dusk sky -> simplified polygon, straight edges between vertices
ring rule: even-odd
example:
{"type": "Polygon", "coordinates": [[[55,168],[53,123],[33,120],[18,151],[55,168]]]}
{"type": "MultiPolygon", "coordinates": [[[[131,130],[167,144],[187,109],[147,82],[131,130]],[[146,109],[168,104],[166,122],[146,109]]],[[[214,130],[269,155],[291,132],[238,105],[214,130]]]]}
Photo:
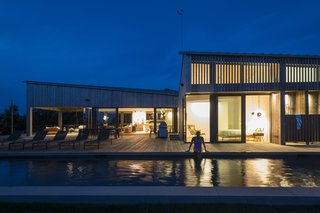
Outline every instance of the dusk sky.
{"type": "Polygon", "coordinates": [[[238,1],[234,0],[216,1],[211,0],[183,1],[164,0],[154,1],[109,1],[105,0],[77,1],[58,0],[50,1],[31,1],[0,0],[0,68],[1,72],[0,95],[0,111],[8,107],[12,98],[19,107],[21,113],[25,113],[25,86],[22,82],[27,80],[136,88],[164,89],[168,88],[177,90],[181,66],[181,57],[178,53],[181,49],[181,38],[180,34],[181,24],[177,10],[183,7],[183,50],[205,52],[278,53],[320,55],[320,1],[297,0],[289,1],[274,0],[262,1],[238,1]]]}

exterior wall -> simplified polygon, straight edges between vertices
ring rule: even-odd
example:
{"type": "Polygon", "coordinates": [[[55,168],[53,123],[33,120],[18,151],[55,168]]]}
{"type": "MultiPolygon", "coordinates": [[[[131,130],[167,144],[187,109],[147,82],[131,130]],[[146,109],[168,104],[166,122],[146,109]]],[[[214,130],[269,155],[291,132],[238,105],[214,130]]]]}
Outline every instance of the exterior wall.
{"type": "MultiPolygon", "coordinates": [[[[271,100],[272,120],[274,121],[271,126],[273,134],[271,137],[271,143],[283,144],[287,141],[320,141],[320,128],[311,128],[311,126],[320,126],[320,122],[317,115],[309,115],[308,110],[308,97],[306,94],[306,113],[302,117],[302,128],[297,132],[296,115],[285,115],[285,91],[304,91],[307,95],[309,91],[320,91],[320,57],[314,56],[266,55],[244,54],[195,53],[189,52],[183,52],[183,69],[181,73],[186,76],[180,78],[184,80],[185,89],[180,91],[179,100],[187,94],[197,94],[202,93],[211,94],[212,98],[211,103],[214,103],[215,98],[219,95],[235,93],[245,95],[251,93],[277,93],[277,99],[271,100]]],[[[210,122],[211,130],[211,142],[216,142],[216,118],[212,117],[210,122]]],[[[211,114],[218,117],[216,107],[212,105],[211,114]]],[[[179,104],[179,112],[183,109],[181,104],[179,104]]],[[[184,119],[180,122],[183,129],[184,119]]]]}
{"type": "Polygon", "coordinates": [[[27,82],[27,107],[95,107],[118,108],[151,108],[155,107],[160,108],[173,108],[177,107],[178,95],[171,93],[167,93],[160,94],[149,92],[145,92],[113,90],[84,87],[57,85],[36,83],[36,84],[27,82]]]}
{"type": "MultiPolygon", "coordinates": [[[[169,91],[134,89],[113,88],[89,86],[74,85],[54,83],[34,82],[26,82],[27,86],[27,135],[32,135],[32,108],[50,108],[53,110],[64,110],[72,108],[83,108],[90,107],[93,112],[92,122],[88,125],[92,128],[96,128],[96,110],[99,108],[115,108],[117,113],[119,108],[155,108],[170,108],[177,109],[178,103],[178,93],[174,91],[169,91]]],[[[62,126],[62,113],[59,112],[59,125],[62,126]]]]}
{"type": "MultiPolygon", "coordinates": [[[[301,82],[290,81],[286,75],[286,65],[293,64],[312,66],[320,66],[320,58],[297,57],[299,58],[292,57],[262,56],[245,56],[237,55],[239,56],[219,55],[218,56],[212,55],[191,55],[185,54],[191,58],[191,62],[188,66],[186,64],[184,69],[189,69],[186,67],[191,67],[191,63],[208,63],[211,65],[211,80],[210,84],[191,84],[191,72],[185,71],[188,80],[186,83],[187,92],[223,92],[246,91],[269,91],[292,90],[319,90],[319,80],[320,80],[318,71],[315,68],[314,78],[316,81],[307,81],[308,76],[303,76],[301,82]],[[244,63],[254,63],[259,65],[263,63],[274,64],[280,64],[280,77],[279,81],[269,82],[271,81],[265,81],[265,83],[245,83],[244,76],[244,63]],[[221,63],[240,64],[239,83],[216,83],[216,75],[215,71],[216,65],[221,63]]],[[[263,70],[260,71],[263,75],[263,70]]]]}
{"type": "Polygon", "coordinates": [[[180,78],[179,92],[178,107],[178,127],[179,137],[184,140],[185,134],[184,126],[185,116],[185,94],[187,90],[190,90],[190,83],[190,79],[187,79],[188,75],[187,76],[187,72],[190,72],[191,57],[183,55],[182,60],[182,66],[180,78]]]}

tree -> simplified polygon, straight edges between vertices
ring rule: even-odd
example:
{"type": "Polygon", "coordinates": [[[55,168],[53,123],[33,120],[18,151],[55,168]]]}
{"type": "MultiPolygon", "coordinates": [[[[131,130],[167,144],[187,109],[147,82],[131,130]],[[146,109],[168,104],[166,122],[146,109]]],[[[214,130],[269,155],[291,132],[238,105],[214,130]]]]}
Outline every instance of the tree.
{"type": "MultiPolygon", "coordinates": [[[[4,112],[0,114],[0,134],[4,134],[6,135],[11,133],[11,107],[8,107],[8,108],[4,110],[4,112]]],[[[26,126],[26,116],[24,115],[22,116],[19,114],[18,107],[19,106],[13,105],[13,127],[14,131],[20,130],[18,131],[24,131],[26,126]]]]}

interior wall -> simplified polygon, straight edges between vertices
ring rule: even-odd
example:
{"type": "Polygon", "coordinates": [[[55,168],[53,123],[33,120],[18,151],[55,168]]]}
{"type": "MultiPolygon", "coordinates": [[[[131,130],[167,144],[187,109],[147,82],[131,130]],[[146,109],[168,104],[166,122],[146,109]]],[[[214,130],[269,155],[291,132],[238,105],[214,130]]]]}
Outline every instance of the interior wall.
{"type": "Polygon", "coordinates": [[[191,95],[186,97],[186,120],[187,118],[186,127],[187,142],[190,142],[192,137],[195,136],[194,131],[190,130],[192,129],[201,131],[201,135],[207,143],[208,142],[210,141],[210,96],[208,95],[191,95]]]}
{"type": "Polygon", "coordinates": [[[246,131],[247,141],[264,142],[270,142],[270,127],[271,123],[270,110],[270,96],[268,95],[248,95],[250,96],[246,96],[246,131]],[[263,133],[263,136],[254,136],[256,135],[253,135],[258,133],[263,133]]]}
{"type": "Polygon", "coordinates": [[[271,96],[271,143],[280,144],[281,144],[281,128],[280,121],[281,117],[280,112],[280,93],[273,93],[271,96]]]}
{"type": "Polygon", "coordinates": [[[241,142],[241,97],[239,96],[219,96],[218,99],[218,141],[221,142],[233,141],[234,142],[241,142]]]}

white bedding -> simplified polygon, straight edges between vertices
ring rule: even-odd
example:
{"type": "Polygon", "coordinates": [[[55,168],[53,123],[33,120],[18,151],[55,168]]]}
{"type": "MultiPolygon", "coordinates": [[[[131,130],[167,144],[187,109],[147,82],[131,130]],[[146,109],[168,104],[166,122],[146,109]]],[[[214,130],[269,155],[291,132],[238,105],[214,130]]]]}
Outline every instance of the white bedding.
{"type": "Polygon", "coordinates": [[[219,136],[223,137],[221,138],[232,137],[240,137],[241,135],[241,129],[229,129],[225,130],[220,130],[219,132],[219,136]]]}

